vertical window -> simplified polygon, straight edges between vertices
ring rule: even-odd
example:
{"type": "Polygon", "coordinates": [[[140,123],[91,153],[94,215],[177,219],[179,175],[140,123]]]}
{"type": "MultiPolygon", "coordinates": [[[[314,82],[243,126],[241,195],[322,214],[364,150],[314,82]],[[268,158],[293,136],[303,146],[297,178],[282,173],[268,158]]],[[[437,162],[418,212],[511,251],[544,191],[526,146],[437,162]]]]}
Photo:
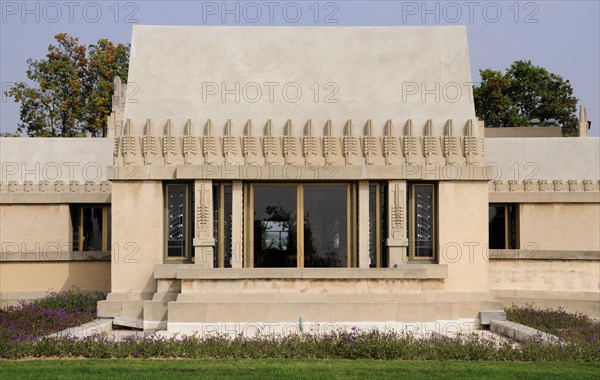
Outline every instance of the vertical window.
{"type": "Polygon", "coordinates": [[[216,243],[215,252],[215,259],[214,266],[220,268],[232,268],[232,185],[229,183],[214,183],[213,188],[214,220],[215,226],[214,230],[216,243]]]}
{"type": "Polygon", "coordinates": [[[516,218],[516,205],[512,204],[491,204],[489,207],[489,249],[517,249],[516,218]]]}
{"type": "Polygon", "coordinates": [[[191,231],[189,218],[190,212],[190,185],[186,184],[170,183],[165,185],[165,208],[166,258],[168,260],[186,260],[190,258],[190,250],[191,242],[190,235],[191,231]]]}
{"type": "Polygon", "coordinates": [[[424,184],[409,184],[409,239],[409,251],[410,259],[414,260],[435,261],[436,241],[435,200],[435,188],[433,184],[422,183],[424,184]]]}
{"type": "Polygon", "coordinates": [[[110,206],[82,205],[72,205],[70,210],[73,234],[73,251],[110,251],[110,206]]]}
{"type": "Polygon", "coordinates": [[[371,183],[369,186],[369,268],[387,267],[388,260],[385,239],[387,232],[387,217],[386,186],[382,183],[371,183]]]}
{"type": "Polygon", "coordinates": [[[254,267],[296,267],[298,262],[297,251],[297,186],[253,186],[253,213],[254,247],[254,267]]]}
{"type": "Polygon", "coordinates": [[[350,219],[348,215],[349,209],[349,196],[347,186],[343,185],[303,186],[304,226],[304,267],[349,267],[349,224],[350,219]]]}

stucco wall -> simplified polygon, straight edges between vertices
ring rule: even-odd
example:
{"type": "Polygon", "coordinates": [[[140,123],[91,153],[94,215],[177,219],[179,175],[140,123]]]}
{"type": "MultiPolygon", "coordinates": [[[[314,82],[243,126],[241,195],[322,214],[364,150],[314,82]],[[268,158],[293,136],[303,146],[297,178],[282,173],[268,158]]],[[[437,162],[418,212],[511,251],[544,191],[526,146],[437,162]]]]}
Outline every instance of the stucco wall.
{"type": "Polygon", "coordinates": [[[484,182],[452,182],[447,181],[439,183],[439,222],[439,264],[448,264],[448,277],[444,282],[444,291],[475,292],[487,292],[489,288],[489,276],[488,261],[484,251],[488,238],[488,184],[484,182]]]}
{"type": "Polygon", "coordinates": [[[110,261],[72,262],[6,262],[0,263],[0,303],[13,303],[18,300],[41,297],[51,291],[61,291],[76,287],[84,291],[94,292],[99,291],[106,292],[110,291],[110,261]]]}
{"type": "Polygon", "coordinates": [[[156,285],[153,276],[154,265],[163,263],[163,212],[162,181],[115,181],[112,188],[112,242],[114,249],[112,263],[112,293],[151,293],[155,291],[156,285]]]}
{"type": "Polygon", "coordinates": [[[600,138],[592,137],[580,138],[486,138],[486,156],[489,179],[516,180],[521,181],[529,179],[534,180],[544,179],[578,180],[590,179],[596,181],[600,178],[600,138]]]}
{"type": "Polygon", "coordinates": [[[538,307],[555,309],[559,307],[571,312],[580,312],[600,319],[600,256],[596,253],[595,258],[577,259],[564,257],[564,259],[491,259],[490,264],[490,285],[492,294],[507,306],[514,304],[533,304],[538,307]]]}
{"type": "Polygon", "coordinates": [[[69,205],[61,204],[43,205],[13,205],[1,204],[0,209],[0,252],[46,252],[71,251],[72,229],[69,205]]]}
{"type": "Polygon", "coordinates": [[[594,203],[576,204],[578,203],[568,204],[552,203],[548,204],[520,204],[519,209],[519,221],[520,249],[555,250],[600,250],[600,204],[594,203]]]}
{"type": "Polygon", "coordinates": [[[52,182],[61,180],[66,182],[73,181],[99,181],[107,179],[107,166],[112,165],[114,140],[106,138],[0,138],[0,182],[18,181],[17,182],[31,181],[35,182],[48,181],[52,182]]]}
{"type": "Polygon", "coordinates": [[[597,292],[600,284],[600,262],[594,261],[572,260],[568,261],[558,260],[491,260],[490,264],[491,280],[491,287],[496,290],[518,289],[523,290],[554,291],[566,291],[597,292]]]}

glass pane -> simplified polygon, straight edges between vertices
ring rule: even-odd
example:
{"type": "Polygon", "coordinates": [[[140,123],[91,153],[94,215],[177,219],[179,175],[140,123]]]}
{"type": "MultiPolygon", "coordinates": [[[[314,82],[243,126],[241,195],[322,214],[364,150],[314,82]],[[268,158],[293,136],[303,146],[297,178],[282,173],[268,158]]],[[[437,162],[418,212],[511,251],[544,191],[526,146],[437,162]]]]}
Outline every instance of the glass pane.
{"type": "Polygon", "coordinates": [[[254,267],[297,267],[297,248],[296,229],[297,191],[296,186],[254,186],[254,267]]]}
{"type": "Polygon", "coordinates": [[[516,205],[507,205],[508,215],[508,230],[509,228],[508,235],[508,249],[516,249],[516,205]]]}
{"type": "Polygon", "coordinates": [[[79,251],[80,231],[80,210],[81,212],[80,206],[73,205],[75,206],[71,206],[70,213],[71,211],[71,217],[73,236],[73,243],[72,247],[73,251],[79,251]]]}
{"type": "Polygon", "coordinates": [[[381,267],[388,268],[388,251],[386,246],[387,230],[387,185],[381,183],[380,188],[380,249],[380,253],[381,267]]]}
{"type": "Polygon", "coordinates": [[[111,208],[109,205],[107,208],[107,251],[111,251],[111,239],[112,239],[111,235],[112,225],[111,208]]]}
{"type": "Polygon", "coordinates": [[[337,186],[304,186],[304,267],[347,267],[348,239],[347,222],[347,188],[344,184],[337,186]]]}
{"type": "Polygon", "coordinates": [[[489,249],[506,249],[506,237],[505,210],[505,206],[489,206],[489,249]]]}
{"type": "Polygon", "coordinates": [[[224,203],[223,207],[224,219],[224,245],[223,249],[224,255],[224,265],[227,269],[232,267],[232,185],[224,185],[224,203]]]}
{"type": "Polygon", "coordinates": [[[213,264],[214,268],[220,267],[220,257],[222,254],[222,249],[220,239],[220,222],[221,208],[222,206],[220,201],[221,193],[221,187],[219,183],[213,182],[213,230],[215,242],[215,254],[213,258],[213,264]]]}
{"type": "Polygon", "coordinates": [[[102,251],[102,207],[95,207],[83,206],[83,251],[102,251]]]}
{"type": "Polygon", "coordinates": [[[433,257],[433,235],[434,231],[433,196],[433,186],[418,185],[414,186],[415,208],[415,218],[414,256],[424,258],[429,257],[433,257]]]}
{"type": "Polygon", "coordinates": [[[167,236],[167,253],[168,257],[175,257],[186,258],[186,252],[186,185],[167,185],[167,236]]]}
{"type": "Polygon", "coordinates": [[[377,218],[379,211],[377,208],[376,196],[377,196],[377,185],[370,185],[369,188],[369,267],[374,268],[377,266],[376,256],[377,250],[377,233],[376,229],[377,223],[377,218]]]}

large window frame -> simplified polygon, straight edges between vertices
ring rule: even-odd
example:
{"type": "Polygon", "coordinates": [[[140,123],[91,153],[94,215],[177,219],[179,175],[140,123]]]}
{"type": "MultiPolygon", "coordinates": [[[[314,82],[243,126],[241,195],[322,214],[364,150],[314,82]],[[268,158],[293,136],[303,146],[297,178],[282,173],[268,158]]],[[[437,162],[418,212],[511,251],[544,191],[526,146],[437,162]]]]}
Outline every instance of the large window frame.
{"type": "Polygon", "coordinates": [[[75,204],[71,206],[72,242],[73,251],[88,252],[106,252],[110,251],[111,227],[111,218],[110,205],[102,204],[75,204]],[[102,221],[101,222],[101,250],[96,250],[84,249],[85,245],[84,226],[86,217],[84,210],[91,208],[100,209],[102,221]]]}
{"type": "Polygon", "coordinates": [[[232,205],[233,186],[231,182],[213,182],[213,189],[214,221],[214,229],[216,245],[215,247],[214,268],[231,268],[233,258],[232,235],[232,223],[231,214],[233,210],[232,205]],[[227,257],[230,261],[226,261],[227,257]]]}
{"type": "Polygon", "coordinates": [[[383,182],[369,182],[369,268],[384,268],[388,267],[389,257],[386,243],[387,233],[387,184],[383,182]]]}
{"type": "Polygon", "coordinates": [[[319,186],[346,186],[346,258],[347,268],[357,267],[358,262],[357,241],[357,213],[358,209],[357,198],[357,187],[356,183],[350,182],[330,182],[326,183],[318,182],[279,182],[275,183],[267,182],[252,182],[244,184],[244,192],[243,196],[244,204],[244,267],[254,269],[254,192],[257,187],[265,186],[266,187],[296,187],[296,268],[305,268],[304,235],[304,228],[305,222],[304,211],[304,191],[305,187],[319,186]],[[297,227],[302,225],[302,229],[297,227]]]}
{"type": "Polygon", "coordinates": [[[165,262],[173,263],[178,262],[183,263],[193,261],[193,219],[194,212],[193,201],[193,184],[188,182],[163,182],[163,232],[163,258],[165,262]],[[168,215],[169,203],[169,189],[175,186],[184,186],[185,188],[184,225],[185,246],[183,256],[169,256],[169,219],[168,215]]]}
{"type": "Polygon", "coordinates": [[[437,235],[438,231],[438,221],[437,210],[438,206],[437,185],[435,182],[407,182],[408,192],[408,213],[407,217],[409,228],[408,227],[409,241],[408,257],[409,262],[428,263],[437,263],[438,259],[438,239],[437,235]],[[416,255],[416,235],[417,215],[416,192],[419,187],[427,188],[431,190],[431,197],[432,197],[430,218],[431,217],[431,246],[432,256],[422,256],[416,255]]]}
{"type": "Polygon", "coordinates": [[[519,227],[518,204],[508,203],[490,203],[488,209],[488,227],[489,225],[488,237],[489,249],[518,249],[519,245],[519,227]],[[499,247],[495,245],[492,248],[491,233],[492,224],[491,226],[490,213],[492,208],[503,208],[503,215],[504,223],[503,221],[504,234],[503,247],[499,247]]]}

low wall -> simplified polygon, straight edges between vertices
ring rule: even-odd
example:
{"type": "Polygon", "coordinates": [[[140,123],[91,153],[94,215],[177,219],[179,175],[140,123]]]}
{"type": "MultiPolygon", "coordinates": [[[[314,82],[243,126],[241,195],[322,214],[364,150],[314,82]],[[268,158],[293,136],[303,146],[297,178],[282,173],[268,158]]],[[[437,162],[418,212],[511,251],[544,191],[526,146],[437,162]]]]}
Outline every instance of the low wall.
{"type": "Polygon", "coordinates": [[[36,261],[24,262],[20,261],[0,262],[0,307],[15,304],[20,300],[40,298],[52,291],[63,291],[75,287],[87,292],[110,292],[111,275],[110,270],[111,261],[36,261]]]}
{"type": "Polygon", "coordinates": [[[532,303],[539,307],[563,308],[571,312],[581,312],[594,317],[600,317],[600,251],[557,251],[543,250],[533,251],[511,250],[490,250],[490,290],[494,297],[502,301],[506,307],[514,303],[520,305],[527,303],[532,303]]]}

